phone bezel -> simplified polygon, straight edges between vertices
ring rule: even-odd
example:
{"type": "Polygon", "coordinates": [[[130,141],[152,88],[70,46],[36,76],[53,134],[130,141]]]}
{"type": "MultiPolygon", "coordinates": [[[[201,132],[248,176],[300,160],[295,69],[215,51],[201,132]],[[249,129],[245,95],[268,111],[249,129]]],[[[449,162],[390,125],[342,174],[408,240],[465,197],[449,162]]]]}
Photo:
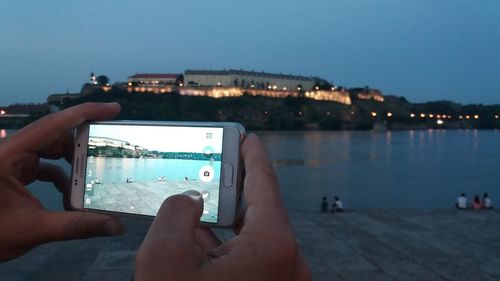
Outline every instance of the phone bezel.
{"type": "Polygon", "coordinates": [[[118,214],[126,216],[153,218],[153,216],[137,214],[133,214],[103,210],[87,209],[84,208],[84,194],[85,186],[87,150],[89,129],[89,124],[122,125],[157,126],[196,127],[212,127],[223,128],[222,156],[220,182],[218,219],[217,223],[213,223],[200,221],[201,225],[211,226],[228,227],[233,225],[235,219],[241,191],[241,178],[242,172],[241,149],[241,145],[245,135],[245,131],[242,125],[232,122],[193,122],[171,121],[136,121],[118,120],[116,121],[105,121],[91,122],[80,125],[77,129],[75,134],[74,153],[71,177],[71,190],[69,198],[71,208],[75,210],[114,214],[118,214]],[[227,163],[233,167],[232,185],[228,188],[223,184],[226,176],[224,167],[227,163]]]}

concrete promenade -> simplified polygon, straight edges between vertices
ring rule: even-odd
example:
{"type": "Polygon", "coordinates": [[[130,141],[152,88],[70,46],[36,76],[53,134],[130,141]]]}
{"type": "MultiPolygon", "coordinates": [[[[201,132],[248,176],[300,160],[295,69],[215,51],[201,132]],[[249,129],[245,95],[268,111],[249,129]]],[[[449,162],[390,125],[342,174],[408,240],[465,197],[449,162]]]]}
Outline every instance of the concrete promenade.
{"type": "MultiPolygon", "coordinates": [[[[355,210],[337,214],[325,214],[301,211],[290,211],[289,214],[299,243],[308,261],[313,273],[313,280],[367,280],[371,281],[384,280],[468,280],[500,280],[500,211],[461,211],[451,210],[355,210]]],[[[0,280],[5,281],[52,280],[83,280],[88,281],[101,280],[132,280],[134,256],[147,230],[148,224],[143,221],[132,219],[125,219],[128,229],[124,236],[112,238],[98,238],[86,240],[53,243],[41,246],[22,257],[13,261],[0,264],[0,280]]],[[[219,236],[228,240],[231,235],[226,231],[218,231],[219,236]]]]}

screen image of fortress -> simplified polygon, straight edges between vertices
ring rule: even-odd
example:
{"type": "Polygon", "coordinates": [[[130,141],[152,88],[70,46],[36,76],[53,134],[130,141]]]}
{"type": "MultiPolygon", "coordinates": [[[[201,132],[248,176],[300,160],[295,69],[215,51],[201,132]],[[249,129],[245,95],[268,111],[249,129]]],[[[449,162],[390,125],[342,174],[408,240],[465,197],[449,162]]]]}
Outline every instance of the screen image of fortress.
{"type": "Polygon", "coordinates": [[[84,208],[89,209],[142,215],[155,216],[163,201],[170,196],[182,193],[187,190],[196,190],[202,194],[204,201],[204,208],[201,220],[205,222],[217,223],[222,152],[223,128],[213,127],[193,127],[95,124],[91,124],[89,130],[84,198],[84,208]]]}

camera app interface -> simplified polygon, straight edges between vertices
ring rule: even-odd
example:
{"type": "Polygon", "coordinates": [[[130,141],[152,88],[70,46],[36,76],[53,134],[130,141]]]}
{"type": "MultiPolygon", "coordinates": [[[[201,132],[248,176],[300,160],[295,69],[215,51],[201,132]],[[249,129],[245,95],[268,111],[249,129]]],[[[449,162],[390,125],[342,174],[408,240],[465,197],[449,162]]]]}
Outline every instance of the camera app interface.
{"type": "Polygon", "coordinates": [[[219,189],[221,165],[223,132],[223,128],[160,126],[126,125],[91,124],[89,130],[89,137],[87,153],[87,164],[84,199],[84,208],[154,216],[165,199],[170,196],[181,193],[187,190],[196,190],[202,194],[204,202],[202,221],[216,223],[218,216],[219,189]]]}

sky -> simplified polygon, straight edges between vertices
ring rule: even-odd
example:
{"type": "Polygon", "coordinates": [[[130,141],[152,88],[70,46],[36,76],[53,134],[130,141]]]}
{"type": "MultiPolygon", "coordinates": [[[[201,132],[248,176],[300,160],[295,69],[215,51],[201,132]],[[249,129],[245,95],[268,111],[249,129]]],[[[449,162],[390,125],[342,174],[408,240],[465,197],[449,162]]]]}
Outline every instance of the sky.
{"type": "Polygon", "coordinates": [[[412,103],[447,99],[462,103],[500,104],[500,13],[500,0],[469,1],[457,0],[259,0],[245,1],[225,0],[113,1],[109,0],[65,1],[21,1],[0,1],[0,106],[16,103],[44,102],[49,94],[79,91],[91,72],[109,77],[111,82],[124,81],[134,73],[180,73],[187,69],[240,69],[322,77],[340,86],[377,88],[387,95],[405,96],[412,103]]]}
{"type": "Polygon", "coordinates": [[[91,125],[89,132],[89,136],[94,137],[105,137],[129,142],[132,145],[138,145],[151,151],[155,150],[163,152],[193,152],[202,153],[209,150],[213,153],[221,153],[223,141],[223,128],[187,127],[147,126],[121,125],[117,126],[109,125],[91,125]],[[208,140],[206,136],[207,132],[212,134],[208,140]]]}

